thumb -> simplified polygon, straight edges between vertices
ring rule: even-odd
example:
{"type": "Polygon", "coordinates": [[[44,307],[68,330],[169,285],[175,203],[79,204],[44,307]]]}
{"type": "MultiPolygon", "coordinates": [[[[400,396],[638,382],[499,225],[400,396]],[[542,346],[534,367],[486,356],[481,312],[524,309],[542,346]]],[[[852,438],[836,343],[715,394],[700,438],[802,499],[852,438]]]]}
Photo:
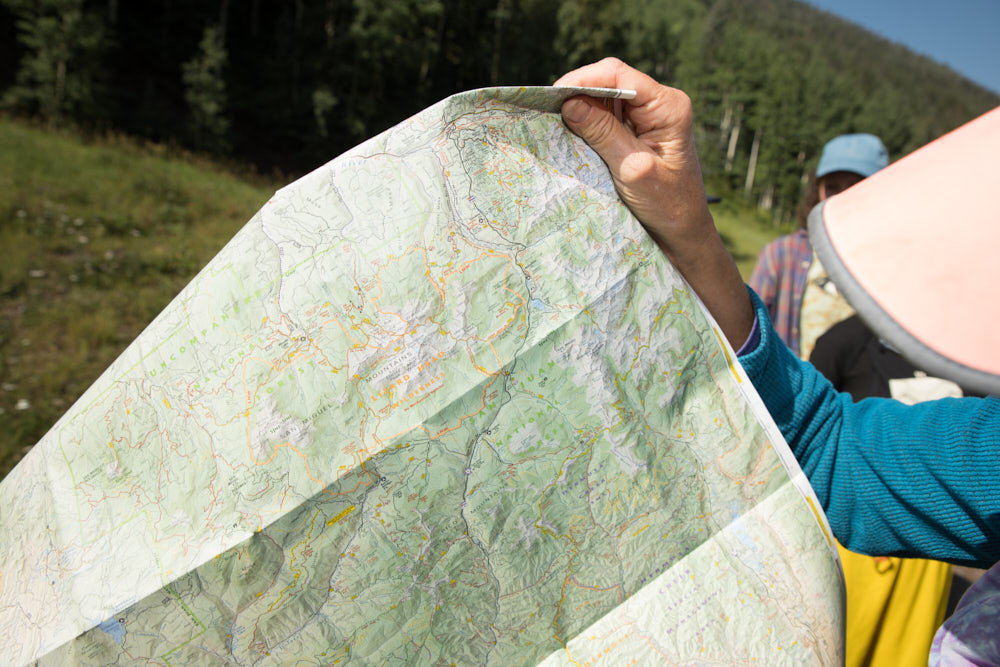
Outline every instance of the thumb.
{"type": "Polygon", "coordinates": [[[637,140],[625,126],[616,119],[612,112],[605,107],[602,101],[588,97],[573,97],[562,106],[563,119],[569,128],[588,143],[604,160],[615,175],[619,166],[626,155],[635,151],[637,140]]]}

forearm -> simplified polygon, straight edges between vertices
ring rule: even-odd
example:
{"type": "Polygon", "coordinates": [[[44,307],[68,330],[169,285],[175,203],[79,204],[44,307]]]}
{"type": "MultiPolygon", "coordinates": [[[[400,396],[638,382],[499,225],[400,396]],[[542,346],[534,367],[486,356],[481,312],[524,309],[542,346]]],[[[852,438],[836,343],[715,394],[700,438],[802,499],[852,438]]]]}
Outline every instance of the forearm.
{"type": "Polygon", "coordinates": [[[686,236],[681,236],[670,245],[656,239],[661,248],[705,305],[734,349],[739,349],[749,334],[754,321],[754,310],[748,292],[736,265],[715,228],[710,215],[707,211],[703,215],[708,219],[692,225],[686,236]]]}
{"type": "Polygon", "coordinates": [[[986,567],[1000,558],[1000,410],[1000,399],[951,399],[911,406],[885,399],[869,399],[854,405],[847,394],[839,394],[813,367],[799,360],[777,339],[761,303],[756,301],[756,312],[762,327],[759,347],[739,358],[812,484],[839,540],[852,550],[873,554],[926,557],[986,567]]]}

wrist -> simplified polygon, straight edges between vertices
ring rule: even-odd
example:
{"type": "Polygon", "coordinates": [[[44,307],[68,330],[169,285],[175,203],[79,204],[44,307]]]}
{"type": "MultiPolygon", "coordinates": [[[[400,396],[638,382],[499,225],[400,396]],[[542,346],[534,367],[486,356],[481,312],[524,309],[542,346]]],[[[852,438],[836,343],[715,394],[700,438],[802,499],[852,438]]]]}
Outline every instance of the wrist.
{"type": "Polygon", "coordinates": [[[714,220],[705,203],[699,208],[691,212],[678,211],[671,218],[677,222],[668,223],[668,233],[655,228],[651,230],[651,235],[676,268],[687,278],[687,271],[695,271],[708,260],[729,255],[714,225],[714,220]]]}
{"type": "Polygon", "coordinates": [[[698,222],[693,222],[672,236],[669,243],[654,236],[662,251],[698,296],[715,319],[723,333],[734,349],[738,349],[746,340],[751,331],[754,319],[754,312],[749,294],[732,257],[729,253],[716,229],[706,204],[698,222]]]}

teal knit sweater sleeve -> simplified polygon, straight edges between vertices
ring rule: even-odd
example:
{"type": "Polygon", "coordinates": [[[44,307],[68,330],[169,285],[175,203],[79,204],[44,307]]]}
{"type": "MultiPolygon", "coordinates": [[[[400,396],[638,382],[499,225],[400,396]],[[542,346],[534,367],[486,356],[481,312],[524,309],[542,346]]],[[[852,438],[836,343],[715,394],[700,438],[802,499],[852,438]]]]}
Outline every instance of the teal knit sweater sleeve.
{"type": "Polygon", "coordinates": [[[774,332],[762,302],[751,292],[761,335],[757,346],[741,355],[739,359],[811,483],[826,512],[836,536],[848,549],[865,554],[922,557],[987,568],[1000,559],[1000,398],[939,399],[911,407],[890,399],[870,398],[854,404],[848,394],[839,394],[815,368],[795,357],[774,332]]]}

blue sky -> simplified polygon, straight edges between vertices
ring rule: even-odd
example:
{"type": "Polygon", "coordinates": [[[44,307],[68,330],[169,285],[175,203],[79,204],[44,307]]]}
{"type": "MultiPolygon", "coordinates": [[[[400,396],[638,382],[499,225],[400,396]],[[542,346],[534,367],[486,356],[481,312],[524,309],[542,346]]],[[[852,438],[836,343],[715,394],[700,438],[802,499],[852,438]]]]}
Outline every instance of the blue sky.
{"type": "Polygon", "coordinates": [[[805,0],[810,4],[843,18],[948,66],[990,90],[1000,94],[1000,0],[805,0]]]}

